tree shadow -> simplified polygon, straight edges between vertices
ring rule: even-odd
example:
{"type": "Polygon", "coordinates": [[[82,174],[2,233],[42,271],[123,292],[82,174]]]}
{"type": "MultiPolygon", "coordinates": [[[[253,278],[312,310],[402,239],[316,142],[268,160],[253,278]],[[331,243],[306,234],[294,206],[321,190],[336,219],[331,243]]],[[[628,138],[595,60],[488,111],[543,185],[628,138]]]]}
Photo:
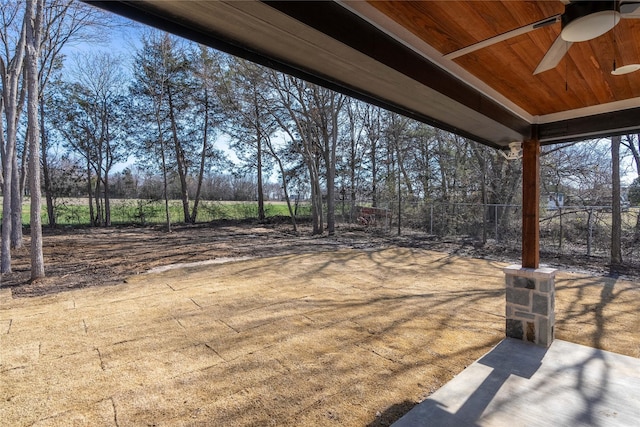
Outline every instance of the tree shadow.
{"type": "Polygon", "coordinates": [[[457,401],[454,396],[445,394],[448,398],[446,403],[430,398],[422,402],[405,415],[399,422],[398,427],[441,426],[478,426],[477,422],[496,396],[501,388],[512,375],[529,379],[538,371],[547,352],[546,348],[526,344],[527,352],[517,352],[517,357],[513,357],[517,347],[524,344],[520,341],[509,339],[505,339],[479,360],[477,364],[467,368],[476,371],[474,378],[481,378],[487,370],[482,367],[492,368],[490,372],[479,384],[469,381],[464,381],[459,377],[452,380],[449,387],[454,387],[458,396],[469,396],[462,402],[457,401]],[[457,406],[456,411],[450,410],[457,406]],[[447,403],[452,407],[447,409],[447,403]]]}
{"type": "Polygon", "coordinates": [[[371,422],[366,425],[366,427],[388,427],[390,426],[416,406],[416,402],[406,400],[398,404],[394,404],[381,413],[376,414],[376,418],[371,422]]]}

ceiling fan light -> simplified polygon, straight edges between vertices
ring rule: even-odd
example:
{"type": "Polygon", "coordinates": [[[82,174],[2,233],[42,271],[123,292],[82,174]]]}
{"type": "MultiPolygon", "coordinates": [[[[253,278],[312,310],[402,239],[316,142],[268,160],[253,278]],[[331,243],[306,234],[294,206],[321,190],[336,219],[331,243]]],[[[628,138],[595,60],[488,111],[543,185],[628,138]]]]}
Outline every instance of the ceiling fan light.
{"type": "Polygon", "coordinates": [[[620,21],[619,2],[605,1],[579,1],[568,4],[562,17],[562,27],[561,36],[563,40],[570,42],[580,42],[593,39],[605,33],[610,30],[620,21]]]}
{"type": "Polygon", "coordinates": [[[640,70],[640,64],[631,64],[616,68],[610,73],[613,75],[617,75],[615,76],[627,74],[640,70]]]}

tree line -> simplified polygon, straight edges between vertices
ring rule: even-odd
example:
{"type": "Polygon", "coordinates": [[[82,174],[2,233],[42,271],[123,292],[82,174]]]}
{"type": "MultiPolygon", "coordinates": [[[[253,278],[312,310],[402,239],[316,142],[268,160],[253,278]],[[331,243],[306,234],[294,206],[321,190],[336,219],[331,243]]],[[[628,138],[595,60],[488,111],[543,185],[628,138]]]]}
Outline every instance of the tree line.
{"type": "MultiPolygon", "coordinates": [[[[22,245],[22,199],[27,194],[31,201],[32,278],[42,277],[40,193],[44,194],[49,227],[56,225],[57,199],[72,192],[86,198],[93,226],[111,225],[111,198],[120,197],[134,184],[137,191],[145,187],[137,182],[143,174],[145,184],[153,184],[153,196],[165,200],[166,228],[170,231],[169,199],[180,199],[184,223],[196,223],[201,199],[231,197],[215,184],[223,177],[245,185],[244,196],[257,199],[259,219],[265,219],[264,203],[276,183],[289,210],[294,231],[297,227],[292,197],[303,194],[310,200],[312,234],[335,234],[337,201],[384,208],[403,201],[505,205],[505,209],[484,209],[482,222],[508,223],[514,212],[506,207],[520,201],[521,162],[506,160],[497,150],[304,81],[153,29],[140,29],[136,47],[127,55],[92,48],[73,56],[65,55],[65,46],[81,43],[94,47],[108,32],[124,25],[135,26],[84,4],[69,0],[4,1],[0,7],[2,22],[0,69],[2,76],[1,120],[3,217],[2,226],[2,272],[11,272],[11,250],[22,245]],[[137,173],[115,170],[128,159],[135,159],[137,173]],[[222,150],[218,142],[228,140],[228,149],[222,150]]],[[[543,194],[569,193],[577,200],[611,200],[615,179],[614,146],[623,148],[622,158],[628,158],[640,175],[639,135],[627,135],[611,141],[590,141],[545,148],[542,160],[543,194]]],[[[148,197],[142,190],[136,196],[148,197]]]]}

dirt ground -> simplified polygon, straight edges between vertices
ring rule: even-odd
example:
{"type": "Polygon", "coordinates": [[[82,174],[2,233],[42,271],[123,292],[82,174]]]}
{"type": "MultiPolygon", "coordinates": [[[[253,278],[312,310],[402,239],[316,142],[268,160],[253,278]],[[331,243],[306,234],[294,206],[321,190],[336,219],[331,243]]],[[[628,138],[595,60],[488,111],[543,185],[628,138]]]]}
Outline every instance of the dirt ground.
{"type": "MultiPolygon", "coordinates": [[[[423,233],[404,231],[401,236],[379,230],[366,230],[361,227],[339,227],[335,236],[310,236],[310,227],[301,225],[297,234],[292,232],[290,224],[278,221],[268,224],[258,224],[253,222],[220,221],[215,223],[173,227],[170,234],[160,227],[64,228],[52,230],[46,228],[43,247],[47,278],[31,283],[29,277],[28,235],[24,247],[13,254],[13,273],[3,275],[0,287],[11,289],[14,297],[24,297],[50,294],[72,289],[121,283],[128,277],[162,266],[197,262],[232,257],[264,257],[287,254],[320,252],[346,248],[361,249],[380,249],[392,247],[422,248],[462,256],[512,263],[518,263],[520,254],[491,244],[481,247],[470,241],[439,241],[423,233]]],[[[582,272],[595,275],[607,275],[608,269],[603,259],[543,254],[543,262],[547,265],[567,271],[582,272]]],[[[640,272],[630,269],[620,278],[640,281],[640,272]]]]}
{"type": "MultiPolygon", "coordinates": [[[[29,284],[27,249],[14,256],[14,272],[4,276],[0,293],[0,415],[4,425],[288,425],[387,426],[499,342],[504,334],[504,266],[517,261],[518,254],[495,252],[463,243],[439,243],[417,234],[395,237],[342,227],[334,237],[310,237],[307,229],[295,236],[285,224],[221,224],[175,228],[171,234],[152,228],[73,229],[47,233],[44,242],[48,278],[29,284]]],[[[561,268],[556,281],[556,338],[640,358],[640,280],[572,272],[561,268]]]]}

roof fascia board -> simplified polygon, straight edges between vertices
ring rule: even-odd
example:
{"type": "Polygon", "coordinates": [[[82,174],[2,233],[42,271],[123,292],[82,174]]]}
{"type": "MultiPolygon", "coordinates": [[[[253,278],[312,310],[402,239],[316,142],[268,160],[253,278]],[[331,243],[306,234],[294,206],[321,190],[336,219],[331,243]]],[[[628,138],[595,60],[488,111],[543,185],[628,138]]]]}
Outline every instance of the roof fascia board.
{"type": "Polygon", "coordinates": [[[582,117],[617,112],[636,107],[640,105],[640,98],[631,98],[629,99],[577,109],[547,115],[537,116],[534,118],[534,122],[538,124],[551,123],[566,120],[570,120],[582,117]]]}
{"type": "Polygon", "coordinates": [[[545,145],[563,142],[578,141],[588,139],[599,138],[640,132],[640,106],[619,111],[609,112],[553,122],[538,124],[537,129],[539,140],[545,145]]]}

